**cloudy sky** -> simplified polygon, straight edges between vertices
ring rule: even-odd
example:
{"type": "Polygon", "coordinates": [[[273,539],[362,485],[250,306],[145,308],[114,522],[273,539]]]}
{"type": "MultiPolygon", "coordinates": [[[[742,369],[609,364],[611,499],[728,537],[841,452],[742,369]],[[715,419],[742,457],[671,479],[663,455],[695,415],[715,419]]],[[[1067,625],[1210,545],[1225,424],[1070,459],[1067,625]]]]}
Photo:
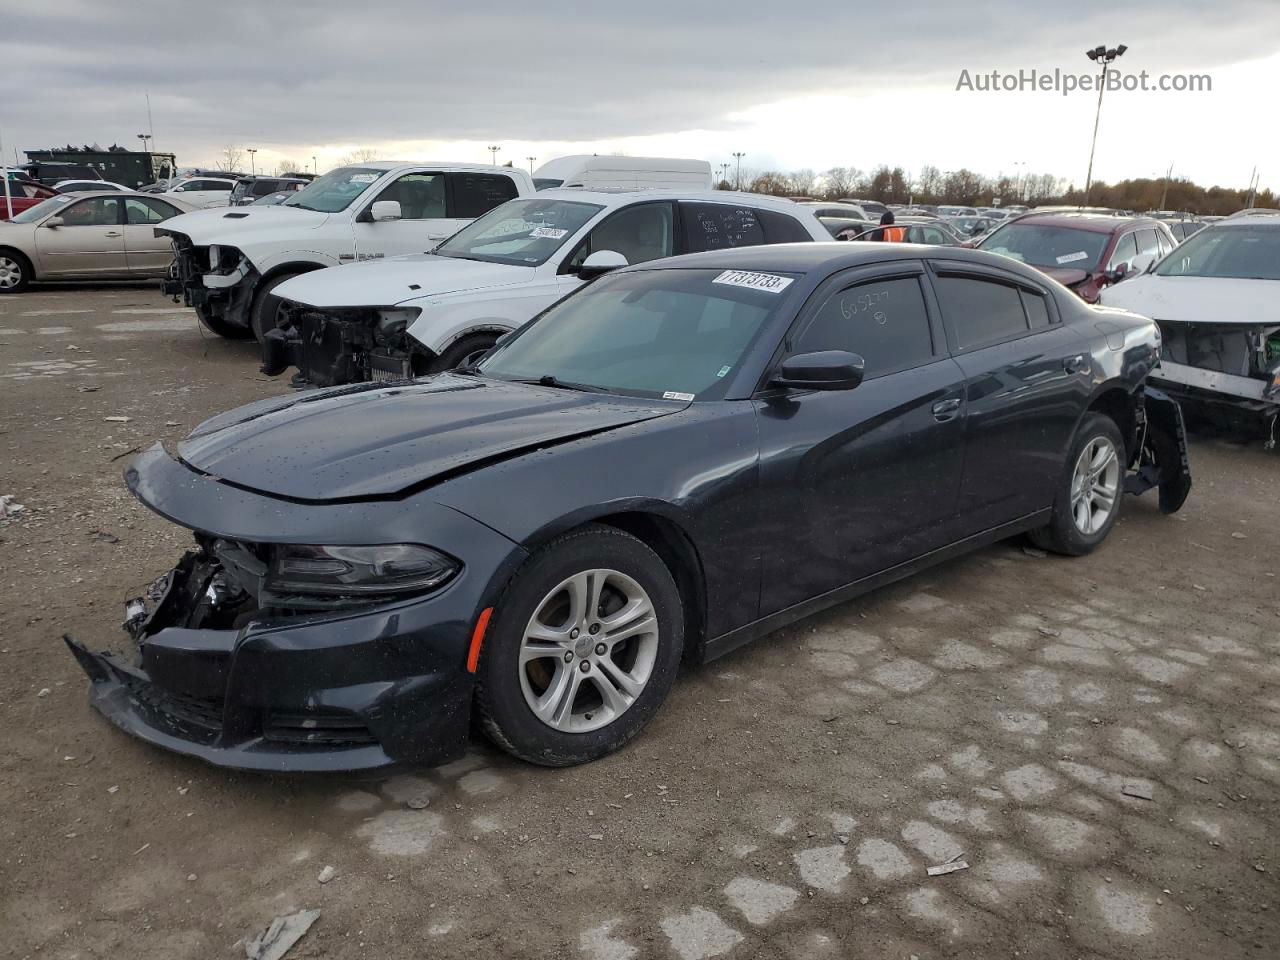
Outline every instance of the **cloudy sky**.
{"type": "Polygon", "coordinates": [[[1201,182],[1243,187],[1257,163],[1265,186],[1280,187],[1280,128],[1272,118],[1280,73],[1280,4],[1273,0],[989,0],[980,4],[811,0],[807,3],[650,1],[633,3],[492,0],[482,4],[381,0],[306,3],[166,0],[43,0],[6,10],[0,44],[8,91],[0,106],[3,154],[67,142],[130,143],[148,128],[145,95],[150,95],[157,149],[176,151],[180,165],[213,166],[226,145],[258,147],[257,166],[272,169],[285,157],[324,170],[355,149],[368,148],[385,158],[486,161],[490,144],[501,146],[497,159],[525,165],[576,151],[696,157],[720,164],[741,150],[747,170],[892,165],[974,169],[986,174],[1049,173],[1083,183],[1096,97],[1095,93],[957,91],[960,73],[1094,71],[1083,51],[1104,42],[1130,47],[1117,66],[1129,73],[1211,75],[1211,92],[1108,92],[1104,100],[1094,178],[1112,180],[1173,172],[1201,182]]]}

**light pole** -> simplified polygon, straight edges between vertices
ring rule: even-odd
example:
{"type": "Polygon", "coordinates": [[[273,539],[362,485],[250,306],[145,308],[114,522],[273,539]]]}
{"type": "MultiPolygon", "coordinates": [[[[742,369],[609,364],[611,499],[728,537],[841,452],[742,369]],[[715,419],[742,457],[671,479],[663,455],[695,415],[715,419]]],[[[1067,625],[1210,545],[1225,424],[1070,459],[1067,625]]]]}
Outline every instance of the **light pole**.
{"type": "Polygon", "coordinates": [[[727,176],[730,165],[726,162],[725,162],[718,165],[719,177],[719,182],[723,183],[727,182],[727,176]]]}
{"type": "Polygon", "coordinates": [[[136,137],[142,141],[143,151],[144,153],[148,152],[148,142],[151,138],[149,134],[139,133],[136,137]]]}
{"type": "Polygon", "coordinates": [[[1091,184],[1092,170],[1102,99],[1105,89],[1109,66],[1128,49],[1126,45],[1121,44],[1114,48],[1108,49],[1104,44],[1085,52],[1091,61],[1102,64],[1102,71],[1100,76],[1099,93],[1095,116],[1095,123],[1092,140],[1084,194],[1084,206],[1088,205],[1091,184]]]}
{"type": "Polygon", "coordinates": [[[318,175],[318,168],[317,159],[314,154],[312,158],[313,162],[313,173],[318,175]]]}
{"type": "Polygon", "coordinates": [[[257,148],[246,148],[246,152],[250,155],[251,165],[251,175],[256,175],[256,169],[254,156],[257,152],[257,148]]]}
{"type": "Polygon", "coordinates": [[[500,146],[496,145],[492,145],[487,148],[491,153],[492,165],[496,166],[496,153],[500,150],[500,146]]]}
{"type": "Polygon", "coordinates": [[[741,191],[741,159],[746,155],[745,152],[733,152],[732,155],[735,159],[736,163],[735,186],[735,190],[741,191]]]}
{"type": "Polygon", "coordinates": [[[532,176],[534,168],[535,156],[529,156],[525,158],[528,160],[530,167],[530,173],[532,176]]]}

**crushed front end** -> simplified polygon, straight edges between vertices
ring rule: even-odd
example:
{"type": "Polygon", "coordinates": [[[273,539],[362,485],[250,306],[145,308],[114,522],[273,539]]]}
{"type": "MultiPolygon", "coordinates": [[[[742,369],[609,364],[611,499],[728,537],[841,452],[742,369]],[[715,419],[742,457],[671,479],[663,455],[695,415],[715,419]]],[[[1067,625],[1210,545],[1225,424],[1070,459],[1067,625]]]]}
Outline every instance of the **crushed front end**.
{"type": "Polygon", "coordinates": [[[264,337],[262,372],[272,377],[296,366],[295,383],[324,387],[357,382],[398,380],[412,377],[424,371],[425,354],[415,349],[406,329],[418,313],[418,309],[360,307],[342,308],[317,308],[285,300],[280,307],[280,327],[264,337]]]}
{"type": "MultiPolygon", "coordinates": [[[[387,502],[331,505],[297,504],[229,487],[190,468],[157,445],[140,456],[125,476],[132,491],[150,508],[193,529],[196,543],[171,571],[126,605],[123,642],[105,651],[66,635],[66,643],[91,681],[91,704],[115,725],[144,741],[227,768],[287,772],[380,770],[394,765],[448,762],[465,749],[474,676],[465,670],[469,638],[487,586],[446,549],[396,543],[385,531],[405,526],[402,513],[387,513],[387,502]],[[299,543],[299,537],[314,543],[344,542],[354,545],[322,547],[299,543]]],[[[512,544],[466,517],[431,503],[417,509],[435,537],[448,541],[458,553],[499,567],[512,544]]]]}
{"type": "Polygon", "coordinates": [[[170,237],[174,246],[174,260],[168,275],[162,284],[162,291],[195,310],[202,321],[212,329],[224,335],[237,331],[249,331],[253,292],[260,278],[259,274],[247,257],[236,248],[224,245],[195,245],[186,234],[156,228],[154,235],[170,237]]]}

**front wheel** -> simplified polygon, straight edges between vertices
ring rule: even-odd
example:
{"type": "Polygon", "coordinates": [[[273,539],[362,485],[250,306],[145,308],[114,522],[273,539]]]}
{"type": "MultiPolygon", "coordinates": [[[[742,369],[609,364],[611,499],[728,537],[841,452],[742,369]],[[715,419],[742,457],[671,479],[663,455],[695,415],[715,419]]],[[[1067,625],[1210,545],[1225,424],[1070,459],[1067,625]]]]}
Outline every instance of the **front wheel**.
{"type": "Polygon", "coordinates": [[[15,293],[20,292],[26,288],[32,278],[32,271],[29,262],[23,257],[15,252],[4,250],[0,252],[0,294],[15,293]]]}
{"type": "Polygon", "coordinates": [[[535,553],[523,566],[496,607],[496,616],[482,649],[476,697],[480,726],[497,745],[526,761],[548,766],[565,766],[594,760],[622,747],[649,722],[674,685],[683,649],[683,608],[677,585],[663,561],[641,540],[614,528],[593,525],[563,536],[535,553]]]}
{"type": "Polygon", "coordinates": [[[460,366],[478,361],[497,342],[497,334],[483,333],[465,336],[454,342],[439,355],[431,360],[427,366],[427,373],[434,373],[453,369],[460,366]]]}
{"type": "Polygon", "coordinates": [[[252,331],[247,328],[231,324],[220,318],[212,315],[206,307],[196,305],[195,310],[199,322],[207,329],[216,335],[225,339],[234,340],[243,340],[252,337],[252,331]]]}
{"type": "Polygon", "coordinates": [[[1048,525],[1031,533],[1032,541],[1042,548],[1066,555],[1079,556],[1092,552],[1108,535],[1118,518],[1122,504],[1124,478],[1127,461],[1124,440],[1115,422],[1102,414],[1088,413],[1080,424],[1056,493],[1052,516],[1048,525]]]}
{"type": "Polygon", "coordinates": [[[275,288],[299,274],[295,273],[288,273],[273,278],[260,286],[254,297],[250,312],[250,323],[253,335],[261,344],[267,332],[279,327],[279,315],[282,299],[272,293],[275,288]]]}

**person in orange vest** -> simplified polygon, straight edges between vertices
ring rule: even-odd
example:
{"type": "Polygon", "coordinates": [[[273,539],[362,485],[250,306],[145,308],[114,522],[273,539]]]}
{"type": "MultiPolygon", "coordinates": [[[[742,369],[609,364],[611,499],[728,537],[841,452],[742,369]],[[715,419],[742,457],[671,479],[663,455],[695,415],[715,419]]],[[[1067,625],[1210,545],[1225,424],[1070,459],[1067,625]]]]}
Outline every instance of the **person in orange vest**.
{"type": "Polygon", "coordinates": [[[877,233],[876,239],[888,242],[903,242],[905,237],[905,230],[901,227],[894,226],[895,217],[892,211],[885,211],[880,220],[881,229],[877,233]]]}

